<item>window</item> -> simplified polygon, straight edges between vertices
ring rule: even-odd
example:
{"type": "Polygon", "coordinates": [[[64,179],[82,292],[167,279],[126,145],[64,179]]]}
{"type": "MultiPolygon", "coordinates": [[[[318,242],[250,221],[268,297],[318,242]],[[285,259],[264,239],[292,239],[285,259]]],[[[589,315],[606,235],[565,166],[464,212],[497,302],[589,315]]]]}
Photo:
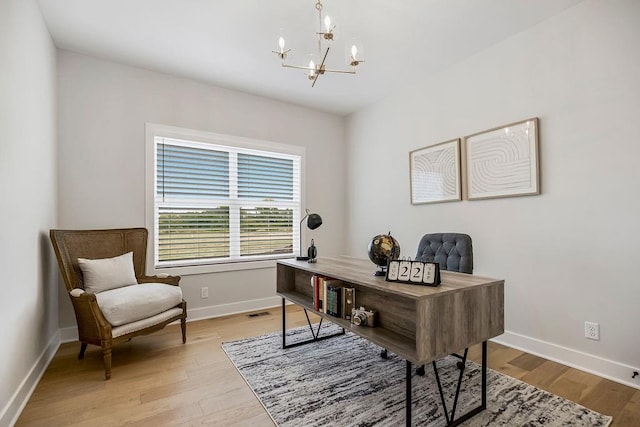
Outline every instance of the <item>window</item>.
{"type": "Polygon", "coordinates": [[[147,161],[150,166],[149,155],[152,151],[153,179],[153,265],[154,269],[223,264],[265,260],[293,256],[298,244],[299,221],[301,205],[300,200],[302,150],[296,147],[192,131],[176,132],[176,128],[147,125],[150,148],[147,161]]]}

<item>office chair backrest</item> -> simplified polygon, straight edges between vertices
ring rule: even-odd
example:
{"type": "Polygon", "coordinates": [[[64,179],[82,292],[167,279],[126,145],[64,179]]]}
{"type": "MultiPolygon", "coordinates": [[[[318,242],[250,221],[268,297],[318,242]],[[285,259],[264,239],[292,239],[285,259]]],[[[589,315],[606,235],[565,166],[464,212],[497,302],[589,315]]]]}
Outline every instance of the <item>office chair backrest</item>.
{"type": "Polygon", "coordinates": [[[473,271],[473,256],[472,241],[470,236],[466,234],[456,233],[434,233],[430,234],[425,234],[420,241],[415,259],[419,261],[428,262],[438,262],[441,270],[461,272],[471,274],[473,271]]]}

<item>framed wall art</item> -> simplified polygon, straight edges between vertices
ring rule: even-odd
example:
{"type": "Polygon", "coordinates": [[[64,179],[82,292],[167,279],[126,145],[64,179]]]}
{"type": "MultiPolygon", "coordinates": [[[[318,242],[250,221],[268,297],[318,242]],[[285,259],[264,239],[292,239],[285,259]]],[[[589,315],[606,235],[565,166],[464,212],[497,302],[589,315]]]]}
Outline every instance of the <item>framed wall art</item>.
{"type": "Polygon", "coordinates": [[[538,147],[538,117],[488,130],[465,137],[467,188],[467,199],[472,200],[489,198],[534,195],[540,194],[538,147]]]}
{"type": "Polygon", "coordinates": [[[410,152],[410,182],[411,204],[419,204],[461,200],[460,157],[460,140],[456,139],[415,150],[410,152]]]}

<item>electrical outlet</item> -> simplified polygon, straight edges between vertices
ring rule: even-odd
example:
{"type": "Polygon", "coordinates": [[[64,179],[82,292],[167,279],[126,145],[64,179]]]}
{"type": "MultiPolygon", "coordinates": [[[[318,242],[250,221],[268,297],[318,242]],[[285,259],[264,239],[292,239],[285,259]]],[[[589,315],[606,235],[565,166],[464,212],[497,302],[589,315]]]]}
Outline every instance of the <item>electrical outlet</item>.
{"type": "Polygon", "coordinates": [[[204,299],[208,298],[209,294],[208,290],[209,291],[208,287],[202,287],[201,290],[201,299],[204,299]]]}
{"type": "Polygon", "coordinates": [[[599,324],[595,322],[593,322],[585,321],[585,338],[593,340],[600,340],[600,335],[599,324]]]}

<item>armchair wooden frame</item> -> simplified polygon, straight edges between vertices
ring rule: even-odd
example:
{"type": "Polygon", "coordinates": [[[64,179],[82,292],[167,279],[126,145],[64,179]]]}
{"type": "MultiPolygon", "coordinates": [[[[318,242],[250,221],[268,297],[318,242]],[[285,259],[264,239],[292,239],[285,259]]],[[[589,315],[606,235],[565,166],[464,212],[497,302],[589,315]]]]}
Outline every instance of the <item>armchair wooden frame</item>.
{"type": "Polygon", "coordinates": [[[81,346],[78,358],[83,359],[88,344],[101,346],[103,354],[105,374],[107,381],[111,376],[112,345],[130,340],[134,336],[148,334],[162,329],[168,324],[177,320],[181,321],[182,342],[186,344],[186,301],[182,300],[175,308],[181,308],[183,312],[146,327],[114,337],[112,331],[113,327],[108,323],[98,305],[95,294],[87,292],[71,292],[75,289],[84,289],[83,278],[78,262],[78,258],[97,259],[114,257],[133,251],[134,269],[138,283],[163,283],[179,287],[180,276],[147,276],[145,272],[148,231],[144,228],[125,229],[91,230],[50,230],[50,236],[67,292],[73,305],[77,322],[79,339],[81,346]]]}

